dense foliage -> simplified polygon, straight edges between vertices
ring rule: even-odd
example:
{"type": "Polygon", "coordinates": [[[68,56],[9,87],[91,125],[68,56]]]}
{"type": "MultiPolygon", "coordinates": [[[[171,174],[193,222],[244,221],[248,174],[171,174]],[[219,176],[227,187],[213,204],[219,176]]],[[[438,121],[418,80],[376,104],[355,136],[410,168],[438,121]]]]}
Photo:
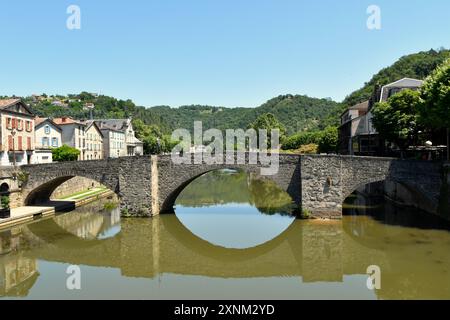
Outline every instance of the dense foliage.
{"type": "Polygon", "coordinates": [[[282,150],[296,150],[300,153],[334,153],[337,151],[338,137],[338,132],[337,127],[330,126],[321,131],[305,132],[301,132],[289,137],[283,141],[282,150]]]}
{"type": "Polygon", "coordinates": [[[53,161],[61,162],[68,161],[76,161],[80,155],[80,151],[78,149],[65,145],[62,146],[58,148],[52,149],[53,161]]]}
{"type": "Polygon", "coordinates": [[[272,138],[274,130],[278,130],[279,142],[284,139],[286,133],[286,129],[281,123],[274,115],[270,113],[265,114],[261,115],[249,126],[253,129],[258,133],[258,145],[260,149],[262,146],[262,141],[259,141],[260,136],[259,134],[259,130],[264,130],[267,132],[266,141],[267,147],[271,147],[272,138]]]}
{"type": "Polygon", "coordinates": [[[420,102],[420,91],[404,90],[399,93],[389,98],[388,101],[376,104],[372,110],[373,117],[372,121],[380,136],[387,140],[396,144],[402,150],[412,143],[412,140],[419,130],[418,115],[418,109],[420,102]]]}
{"type": "Polygon", "coordinates": [[[440,66],[426,79],[421,91],[421,97],[423,100],[423,104],[419,107],[420,119],[423,124],[429,127],[441,129],[446,128],[450,128],[450,59],[449,59],[440,66]]]}

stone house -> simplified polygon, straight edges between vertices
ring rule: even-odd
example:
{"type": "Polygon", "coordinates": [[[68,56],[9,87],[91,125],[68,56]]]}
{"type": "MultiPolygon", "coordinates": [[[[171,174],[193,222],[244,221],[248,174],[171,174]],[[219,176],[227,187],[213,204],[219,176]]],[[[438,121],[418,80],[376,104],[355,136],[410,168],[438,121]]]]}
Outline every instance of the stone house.
{"type": "Polygon", "coordinates": [[[22,100],[13,98],[15,99],[0,99],[0,166],[24,165],[31,163],[33,152],[35,148],[34,118],[35,116],[33,112],[22,100]]]}
{"type": "Polygon", "coordinates": [[[35,118],[35,135],[36,147],[33,156],[33,164],[50,163],[53,161],[52,154],[52,149],[62,146],[62,130],[55,122],[50,119],[46,118],[35,118]]]}
{"type": "Polygon", "coordinates": [[[91,121],[86,121],[86,130],[85,134],[86,138],[86,143],[85,160],[98,160],[104,158],[103,145],[103,135],[100,129],[94,121],[90,120],[91,121]]]}
{"type": "Polygon", "coordinates": [[[135,132],[133,128],[131,119],[100,119],[95,121],[102,132],[104,136],[104,148],[105,158],[111,157],[113,158],[125,156],[134,156],[143,154],[143,143],[135,137],[135,132]]]}
{"type": "Polygon", "coordinates": [[[386,102],[392,96],[405,89],[418,90],[422,85],[424,81],[410,78],[404,78],[381,87],[375,85],[372,97],[368,100],[348,108],[341,116],[341,124],[339,128],[339,152],[342,154],[352,155],[373,156],[380,155],[384,152],[385,146],[385,142],[380,138],[378,133],[372,123],[372,115],[371,110],[377,102],[386,102]]]}

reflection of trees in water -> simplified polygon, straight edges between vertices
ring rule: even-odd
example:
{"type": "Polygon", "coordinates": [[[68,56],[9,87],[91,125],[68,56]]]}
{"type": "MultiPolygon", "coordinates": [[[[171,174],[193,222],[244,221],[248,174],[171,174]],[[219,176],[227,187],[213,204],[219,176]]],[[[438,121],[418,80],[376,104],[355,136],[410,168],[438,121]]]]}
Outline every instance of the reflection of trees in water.
{"type": "Polygon", "coordinates": [[[188,207],[201,207],[229,203],[248,203],[249,195],[247,184],[247,175],[245,172],[227,171],[220,170],[208,173],[196,179],[184,189],[177,199],[176,204],[188,207]]]}
{"type": "Polygon", "coordinates": [[[265,179],[258,179],[247,173],[242,171],[218,170],[206,174],[198,178],[185,188],[177,199],[176,204],[188,207],[201,207],[219,205],[230,203],[239,204],[249,204],[253,205],[262,213],[271,215],[276,214],[291,214],[292,210],[292,200],[288,194],[282,190],[272,181],[265,179]]]}
{"type": "Polygon", "coordinates": [[[293,206],[291,197],[284,191],[279,188],[273,181],[254,179],[250,179],[250,183],[249,188],[251,197],[250,199],[252,204],[262,213],[270,215],[276,214],[287,215],[291,215],[293,210],[293,206]]]}

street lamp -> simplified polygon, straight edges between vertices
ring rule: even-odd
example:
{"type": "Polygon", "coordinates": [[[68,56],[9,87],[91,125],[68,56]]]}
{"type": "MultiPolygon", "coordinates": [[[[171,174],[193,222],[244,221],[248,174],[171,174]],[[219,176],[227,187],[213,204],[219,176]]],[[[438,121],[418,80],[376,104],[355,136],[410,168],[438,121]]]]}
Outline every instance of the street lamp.
{"type": "Polygon", "coordinates": [[[159,137],[157,139],[157,153],[159,156],[160,152],[161,146],[161,141],[159,137]]]}
{"type": "Polygon", "coordinates": [[[11,132],[12,138],[12,142],[13,158],[13,165],[15,169],[16,167],[16,162],[15,145],[15,141],[16,129],[13,128],[11,132]]]}

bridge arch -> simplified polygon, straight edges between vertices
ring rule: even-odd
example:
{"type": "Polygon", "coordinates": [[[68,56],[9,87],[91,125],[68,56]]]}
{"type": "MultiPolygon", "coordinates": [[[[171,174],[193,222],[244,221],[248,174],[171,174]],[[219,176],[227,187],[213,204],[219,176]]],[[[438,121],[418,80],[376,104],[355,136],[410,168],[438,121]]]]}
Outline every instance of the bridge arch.
{"type": "Polygon", "coordinates": [[[158,158],[158,182],[157,180],[158,191],[151,194],[156,194],[158,207],[152,210],[162,213],[174,213],[173,207],[177,198],[184,189],[191,183],[198,178],[208,173],[219,170],[226,170],[226,169],[243,171],[261,178],[271,180],[279,187],[290,195],[294,204],[300,207],[301,203],[301,198],[300,185],[301,181],[300,174],[300,158],[297,156],[290,156],[280,155],[279,166],[278,172],[274,175],[264,176],[260,175],[261,164],[249,164],[246,157],[246,164],[200,164],[202,165],[191,164],[177,165],[172,162],[170,157],[165,156],[158,158]]]}

